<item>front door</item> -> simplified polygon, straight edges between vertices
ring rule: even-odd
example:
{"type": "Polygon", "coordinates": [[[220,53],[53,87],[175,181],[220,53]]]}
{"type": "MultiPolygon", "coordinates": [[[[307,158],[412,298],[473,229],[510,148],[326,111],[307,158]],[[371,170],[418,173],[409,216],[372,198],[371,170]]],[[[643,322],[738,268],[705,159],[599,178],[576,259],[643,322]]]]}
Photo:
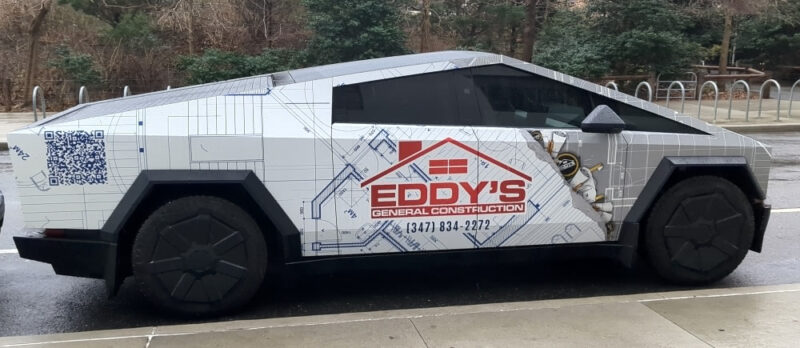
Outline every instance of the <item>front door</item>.
{"type": "MultiPolygon", "coordinates": [[[[507,201],[524,198],[524,210],[519,213],[498,212],[484,216],[494,228],[476,234],[475,238],[481,247],[492,247],[595,242],[607,241],[622,217],[614,216],[614,200],[622,198],[625,148],[625,142],[622,136],[615,134],[591,134],[580,131],[580,123],[593,108],[589,93],[576,87],[506,66],[473,67],[472,74],[481,112],[481,125],[475,128],[480,151],[485,157],[494,159],[498,163],[483,163],[479,168],[479,181],[498,182],[497,187],[515,189],[522,184],[525,188],[505,197],[507,201]]],[[[487,194],[486,201],[495,199],[487,194]]]]}

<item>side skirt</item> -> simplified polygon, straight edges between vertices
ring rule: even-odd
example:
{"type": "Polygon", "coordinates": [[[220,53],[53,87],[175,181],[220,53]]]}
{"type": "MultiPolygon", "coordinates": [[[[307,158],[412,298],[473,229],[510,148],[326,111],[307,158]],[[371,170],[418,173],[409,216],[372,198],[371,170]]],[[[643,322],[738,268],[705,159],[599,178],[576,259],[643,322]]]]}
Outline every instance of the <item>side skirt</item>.
{"type": "Polygon", "coordinates": [[[313,266],[322,270],[333,270],[345,268],[349,270],[367,270],[384,268],[384,264],[402,264],[408,267],[424,267],[431,264],[450,263],[458,263],[470,259],[477,263],[485,259],[500,260],[517,263],[529,263],[541,260],[556,260],[590,258],[603,258],[616,260],[626,267],[632,267],[637,256],[636,251],[636,244],[638,240],[638,233],[624,233],[624,242],[633,244],[623,244],[623,238],[618,242],[582,243],[482,249],[460,250],[449,250],[413,253],[389,253],[335,256],[308,257],[295,261],[285,263],[285,267],[290,268],[297,266],[313,266]]]}

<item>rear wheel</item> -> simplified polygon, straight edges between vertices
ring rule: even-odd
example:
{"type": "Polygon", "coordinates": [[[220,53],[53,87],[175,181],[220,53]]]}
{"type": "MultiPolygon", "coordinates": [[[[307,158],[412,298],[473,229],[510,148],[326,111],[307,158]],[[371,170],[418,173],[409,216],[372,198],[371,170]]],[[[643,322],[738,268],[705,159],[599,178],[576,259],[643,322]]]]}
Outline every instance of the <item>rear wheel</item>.
{"type": "Polygon", "coordinates": [[[644,237],[650,263],[662,277],[674,282],[685,284],[703,284],[718,280],[728,275],[741,263],[752,243],[755,228],[752,207],[744,193],[736,186],[723,178],[711,176],[700,176],[684,180],[671,187],[658,199],[649,216],[644,237]]]}
{"type": "Polygon", "coordinates": [[[264,278],[267,264],[267,250],[263,235],[253,218],[237,205],[221,198],[209,196],[189,196],[170,201],[153,212],[143,224],[134,242],[132,253],[133,272],[141,292],[158,306],[176,313],[192,315],[212,315],[232,310],[248,302],[258,290],[264,278]]]}

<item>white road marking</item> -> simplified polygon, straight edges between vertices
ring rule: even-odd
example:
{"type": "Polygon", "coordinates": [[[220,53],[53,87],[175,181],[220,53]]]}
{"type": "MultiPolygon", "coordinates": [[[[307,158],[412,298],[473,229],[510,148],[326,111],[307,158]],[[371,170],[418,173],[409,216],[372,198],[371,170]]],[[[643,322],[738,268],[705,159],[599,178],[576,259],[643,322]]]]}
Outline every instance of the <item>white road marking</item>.
{"type": "Polygon", "coordinates": [[[0,254],[16,254],[19,252],[15,249],[0,249],[0,254]]]}
{"type": "Polygon", "coordinates": [[[637,302],[653,302],[664,301],[677,300],[692,299],[711,298],[728,297],[746,295],[753,295],[774,294],[794,292],[798,292],[800,290],[796,289],[785,289],[783,290],[772,290],[762,291],[742,292],[738,292],[718,294],[701,295],[687,296],[680,296],[659,298],[638,300],[637,302]]]}

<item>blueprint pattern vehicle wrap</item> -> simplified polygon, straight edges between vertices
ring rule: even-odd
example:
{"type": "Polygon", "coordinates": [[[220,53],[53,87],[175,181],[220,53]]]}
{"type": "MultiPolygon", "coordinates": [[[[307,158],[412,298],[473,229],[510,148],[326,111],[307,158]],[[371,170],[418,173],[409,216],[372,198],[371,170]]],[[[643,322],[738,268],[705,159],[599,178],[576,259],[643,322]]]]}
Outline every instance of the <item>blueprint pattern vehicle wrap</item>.
{"type": "Polygon", "coordinates": [[[526,245],[612,241],[618,238],[620,225],[663,156],[744,156],[764,191],[769,169],[768,149],[756,141],[601,86],[500,55],[472,52],[438,52],[302,69],[80,105],[9,134],[9,145],[26,225],[32,228],[101,229],[142,170],[248,170],[259,178],[300,233],[302,256],[313,256],[521,246],[526,245]],[[464,126],[434,126],[332,123],[332,89],[338,86],[489,64],[504,64],[615,99],[701,130],[708,134],[681,134],[624,131],[620,134],[586,134],[577,129],[534,128],[529,129],[464,126]]]}
{"type": "Polygon", "coordinates": [[[335,172],[348,173],[335,191],[332,204],[320,208],[320,219],[335,215],[339,233],[319,234],[310,251],[322,255],[333,251],[341,254],[458,249],[562,243],[605,241],[606,235],[605,224],[597,212],[584,202],[585,209],[576,209],[575,195],[549,156],[540,158],[524,139],[520,130],[502,129],[486,130],[485,138],[492,141],[479,141],[474,129],[454,127],[335,125],[333,138],[341,148],[347,149],[335,166],[335,172]]]}

